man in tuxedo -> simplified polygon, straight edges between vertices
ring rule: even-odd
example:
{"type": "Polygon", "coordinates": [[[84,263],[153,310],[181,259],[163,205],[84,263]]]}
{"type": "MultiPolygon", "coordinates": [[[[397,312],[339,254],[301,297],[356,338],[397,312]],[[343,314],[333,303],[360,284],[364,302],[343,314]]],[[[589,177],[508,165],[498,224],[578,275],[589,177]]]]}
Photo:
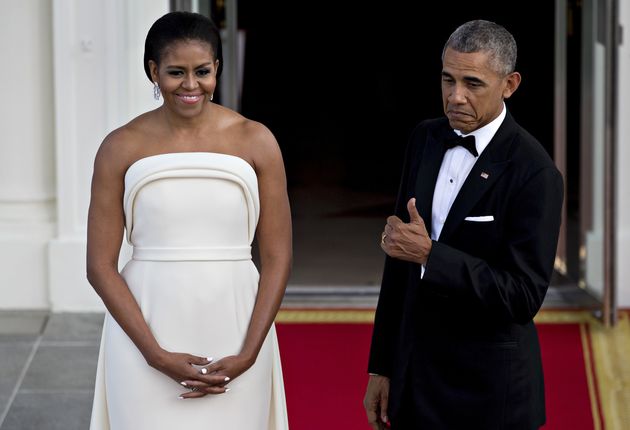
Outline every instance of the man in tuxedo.
{"type": "Polygon", "coordinates": [[[368,370],[370,374],[364,402],[369,424],[375,429],[390,427],[395,430],[440,429],[526,430],[537,429],[545,423],[544,386],[539,344],[533,320],[544,299],[553,269],[563,201],[563,178],[537,140],[516,123],[503,102],[517,90],[522,77],[515,71],[516,44],[510,32],[495,23],[478,20],[463,24],[447,39],[442,56],[442,93],[445,118],[424,121],[417,126],[409,138],[394,216],[388,217],[380,245],[387,255],[375,320],[368,370]]]}

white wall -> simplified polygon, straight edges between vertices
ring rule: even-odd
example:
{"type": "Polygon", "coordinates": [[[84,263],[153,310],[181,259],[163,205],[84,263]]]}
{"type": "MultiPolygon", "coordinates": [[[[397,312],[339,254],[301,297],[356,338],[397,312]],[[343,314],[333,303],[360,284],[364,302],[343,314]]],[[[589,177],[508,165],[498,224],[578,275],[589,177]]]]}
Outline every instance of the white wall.
{"type": "Polygon", "coordinates": [[[98,146],[107,133],[125,123],[139,113],[157,106],[152,98],[152,86],[144,75],[142,62],[145,36],[151,24],[160,16],[168,11],[168,0],[136,0],[129,2],[122,0],[54,0],[53,5],[54,41],[54,69],[56,145],[58,236],[50,242],[49,254],[50,276],[50,303],[53,311],[102,310],[102,303],[85,278],[86,221],[93,161],[98,146]]]}
{"type": "Polygon", "coordinates": [[[52,63],[52,23],[50,19],[51,0],[23,0],[11,2],[3,2],[0,17],[0,50],[3,59],[0,72],[3,100],[0,106],[0,308],[45,308],[49,306],[48,293],[47,243],[55,234],[55,203],[53,118],[52,63]]]}
{"type": "Polygon", "coordinates": [[[616,214],[617,228],[617,255],[616,264],[617,270],[616,282],[618,293],[618,303],[620,307],[630,308],[630,167],[630,82],[628,78],[630,74],[630,1],[620,1],[620,22],[623,27],[623,42],[619,49],[618,96],[618,114],[617,118],[618,130],[618,137],[616,149],[617,191],[617,210],[616,214]]]}

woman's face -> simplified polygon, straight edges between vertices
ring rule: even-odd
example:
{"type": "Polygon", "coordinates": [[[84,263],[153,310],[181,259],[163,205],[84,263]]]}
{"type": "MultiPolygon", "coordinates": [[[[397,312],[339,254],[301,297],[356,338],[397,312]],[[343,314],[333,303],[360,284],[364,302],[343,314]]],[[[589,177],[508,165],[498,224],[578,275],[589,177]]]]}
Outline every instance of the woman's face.
{"type": "Polygon", "coordinates": [[[164,100],[164,105],[175,113],[185,117],[193,117],[200,114],[211,99],[216,87],[216,75],[218,67],[218,60],[216,60],[211,46],[205,42],[193,40],[173,42],[163,51],[160,65],[150,60],[149,65],[153,81],[158,83],[164,100]]]}

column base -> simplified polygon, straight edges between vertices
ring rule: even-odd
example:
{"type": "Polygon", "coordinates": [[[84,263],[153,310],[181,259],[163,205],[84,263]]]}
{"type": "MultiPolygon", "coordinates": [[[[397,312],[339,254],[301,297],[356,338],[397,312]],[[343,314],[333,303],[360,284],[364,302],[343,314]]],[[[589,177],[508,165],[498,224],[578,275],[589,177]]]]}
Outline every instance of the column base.
{"type": "MultiPolygon", "coordinates": [[[[51,241],[49,247],[50,287],[50,304],[52,312],[103,312],[105,308],[101,300],[87,280],[86,275],[86,240],[82,237],[73,237],[69,238],[57,238],[51,241]]],[[[130,257],[130,248],[123,243],[120,260],[123,265],[130,257]]]]}
{"type": "Polygon", "coordinates": [[[48,291],[48,264],[47,251],[48,243],[54,235],[55,227],[54,223],[41,222],[25,223],[0,222],[0,265],[4,268],[0,272],[0,309],[48,309],[50,305],[48,291]]]}

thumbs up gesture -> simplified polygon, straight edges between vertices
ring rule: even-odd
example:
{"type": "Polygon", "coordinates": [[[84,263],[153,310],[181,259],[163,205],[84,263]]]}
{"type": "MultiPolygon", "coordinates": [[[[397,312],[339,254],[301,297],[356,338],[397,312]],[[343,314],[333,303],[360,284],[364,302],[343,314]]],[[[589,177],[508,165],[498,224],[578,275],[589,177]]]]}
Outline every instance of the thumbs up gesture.
{"type": "Polygon", "coordinates": [[[404,223],[398,216],[391,216],[387,218],[387,223],[381,237],[381,247],[390,257],[421,264],[425,264],[431,249],[432,243],[426,228],[425,224],[416,207],[416,198],[411,198],[407,204],[407,208],[410,218],[409,223],[404,223]]]}

